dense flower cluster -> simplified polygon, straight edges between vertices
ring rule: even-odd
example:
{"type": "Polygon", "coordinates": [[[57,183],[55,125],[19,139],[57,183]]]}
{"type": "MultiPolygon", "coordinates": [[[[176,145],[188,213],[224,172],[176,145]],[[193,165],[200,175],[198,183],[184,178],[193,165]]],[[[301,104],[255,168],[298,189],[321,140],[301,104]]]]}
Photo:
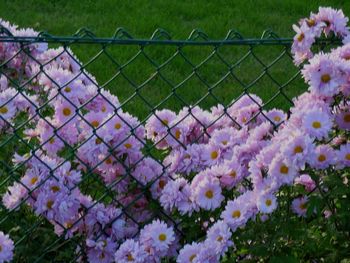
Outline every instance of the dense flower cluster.
{"type": "MultiPolygon", "coordinates": [[[[13,164],[24,169],[22,177],[12,185],[2,197],[3,205],[10,210],[17,210],[24,202],[37,214],[47,219],[54,227],[55,233],[67,239],[79,235],[85,238],[85,245],[77,248],[77,252],[84,250],[89,262],[160,262],[162,258],[176,258],[178,263],[218,262],[230,249],[234,249],[233,234],[252,220],[261,217],[263,222],[278,206],[280,188],[299,184],[308,192],[318,191],[319,187],[311,176],[312,172],[328,169],[338,170],[350,167],[350,145],[346,134],[350,129],[350,43],[325,53],[313,56],[310,50],[316,38],[323,33],[327,36],[332,32],[341,37],[348,36],[347,19],[342,12],[328,8],[320,8],[319,14],[311,14],[311,18],[301,20],[292,50],[297,63],[309,59],[301,72],[310,89],[295,100],[289,116],[281,110],[275,109],[266,111],[261,109],[262,100],[254,94],[247,94],[234,101],[229,108],[218,105],[206,111],[198,107],[185,107],[177,113],[167,109],[155,111],[144,126],[133,116],[121,110],[118,98],[97,85],[96,79],[83,69],[71,50],[65,48],[49,49],[46,44],[30,44],[17,56],[20,46],[15,43],[0,43],[0,61],[7,61],[5,70],[0,79],[0,130],[9,133],[13,132],[18,122],[27,124],[23,132],[28,140],[38,147],[28,153],[14,153],[13,164]],[[180,247],[182,224],[156,217],[150,205],[157,200],[166,213],[179,220],[191,219],[203,229],[202,237],[180,247]],[[91,177],[96,183],[97,191],[112,193],[107,204],[86,191],[85,179],[91,177]],[[163,161],[148,157],[142,152],[148,140],[166,156],[163,161]],[[9,79],[16,79],[21,89],[16,89],[9,79]],[[139,232],[138,224],[146,224],[139,232]]],[[[0,262],[12,259],[13,242],[0,232],[0,262]]],[[[305,195],[292,200],[291,209],[300,217],[307,217],[309,196],[305,195]]],[[[0,21],[14,35],[36,35],[31,29],[20,30],[4,21],[0,21]]]]}
{"type": "Polygon", "coordinates": [[[344,38],[344,44],[348,43],[350,39],[350,33],[349,29],[347,25],[349,19],[344,15],[342,10],[337,10],[327,7],[320,7],[317,14],[311,13],[309,18],[305,18],[300,20],[298,26],[293,24],[293,30],[297,33],[294,37],[294,41],[292,47],[292,52],[294,56],[294,60],[296,65],[298,65],[307,60],[313,57],[313,53],[311,49],[317,38],[322,36],[329,37],[333,34],[334,36],[344,38]]]}

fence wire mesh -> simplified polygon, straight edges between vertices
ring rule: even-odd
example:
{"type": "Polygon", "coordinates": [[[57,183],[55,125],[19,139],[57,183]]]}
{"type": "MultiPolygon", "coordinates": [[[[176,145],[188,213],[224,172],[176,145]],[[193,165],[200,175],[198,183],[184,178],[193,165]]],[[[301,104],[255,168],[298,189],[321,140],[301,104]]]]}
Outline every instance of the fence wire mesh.
{"type": "MultiPolygon", "coordinates": [[[[10,233],[15,241],[15,262],[53,262],[67,262],[86,261],[86,238],[93,236],[96,241],[111,235],[116,224],[123,224],[125,235],[118,240],[137,235],[142,227],[157,217],[174,226],[181,240],[191,241],[185,232],[188,227],[161,207],[152,187],[161,189],[166,181],[174,178],[167,172],[171,164],[164,163],[161,143],[166,138],[170,138],[186,150],[186,145],[173,130],[187,118],[192,118],[200,128],[191,142],[199,142],[210,136],[209,130],[224,117],[230,119],[233,126],[239,128],[259,117],[267,118],[266,111],[273,108],[280,108],[287,111],[293,104],[292,98],[307,89],[300,77],[300,70],[294,66],[290,52],[291,39],[281,38],[267,30],[259,39],[246,39],[236,31],[230,31],[224,40],[212,40],[200,30],[194,30],[187,40],[172,40],[170,34],[163,30],[157,30],[150,39],[134,39],[125,29],[118,29],[112,38],[98,38],[84,28],[71,37],[57,37],[42,32],[36,37],[14,36],[5,28],[0,28],[0,76],[15,92],[0,98],[0,192],[2,196],[14,185],[26,194],[8,210],[1,202],[0,211],[0,229],[10,233]],[[80,202],[76,207],[78,216],[67,216],[63,214],[58,218],[50,214],[50,209],[56,205],[54,200],[61,200],[54,194],[60,191],[62,174],[74,178],[63,183],[68,195],[79,190],[80,202]],[[231,115],[229,110],[240,97],[248,96],[259,107],[257,112],[239,121],[231,115]],[[158,140],[145,139],[143,127],[152,118],[156,118],[165,126],[166,134],[158,140]],[[150,159],[161,168],[153,179],[146,182],[134,175],[138,165],[150,159]],[[219,104],[223,106],[223,111],[215,120],[203,121],[196,113],[197,106],[207,110],[219,104]],[[176,112],[187,106],[186,114],[175,123],[169,124],[158,112],[163,109],[170,109],[176,112]],[[53,57],[39,57],[31,51],[46,43],[51,48],[60,47],[53,57]],[[64,103],[61,122],[56,124],[49,118],[55,110],[53,104],[59,97],[64,103]],[[126,127],[122,135],[112,143],[105,138],[105,127],[119,129],[126,127]],[[19,100],[31,113],[16,115],[15,121],[11,112],[12,104],[19,100]],[[51,69],[55,63],[67,64],[68,75],[53,75],[51,69]],[[58,140],[60,149],[55,160],[46,154],[58,140]],[[93,146],[103,148],[104,156],[86,156],[93,146]],[[75,90],[89,95],[82,101],[73,100],[70,93],[75,90]],[[44,137],[35,138],[35,128],[40,123],[41,129],[49,131],[44,137]],[[98,112],[111,111],[107,118],[99,119],[98,112]],[[94,224],[93,233],[86,233],[85,224],[94,224]],[[38,192],[48,187],[51,192],[43,198],[38,192]],[[78,132],[70,126],[78,119],[80,123],[78,132]],[[11,44],[11,55],[4,55],[4,49],[11,44]],[[263,104],[250,94],[257,94],[264,100],[263,104]],[[49,82],[55,92],[44,89],[49,82]],[[116,95],[120,101],[111,98],[110,93],[116,95]],[[125,112],[134,115],[141,121],[137,121],[125,112]],[[101,172],[109,169],[110,174],[106,175],[101,172]],[[31,68],[24,67],[29,60],[31,68]],[[105,213],[95,215],[99,210],[105,213]],[[131,151],[135,145],[137,150],[131,151]]],[[[323,40],[316,43],[315,48],[320,49],[328,48],[337,43],[332,40],[323,40]]],[[[72,199],[67,207],[76,205],[72,199]]],[[[269,120],[273,124],[278,128],[274,120],[269,120]]]]}

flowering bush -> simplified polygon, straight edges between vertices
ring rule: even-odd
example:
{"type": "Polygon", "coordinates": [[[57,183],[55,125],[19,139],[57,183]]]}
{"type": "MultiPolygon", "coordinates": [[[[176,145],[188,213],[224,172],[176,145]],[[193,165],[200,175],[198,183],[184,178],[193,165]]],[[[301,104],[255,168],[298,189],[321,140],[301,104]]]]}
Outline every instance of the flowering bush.
{"type": "MultiPolygon", "coordinates": [[[[3,64],[0,82],[0,125],[2,140],[6,142],[6,136],[24,137],[28,146],[13,153],[13,168],[21,174],[2,196],[2,203],[10,211],[18,211],[23,203],[36,215],[50,222],[56,235],[68,240],[81,239],[84,243],[77,243],[75,260],[93,262],[160,262],[167,259],[182,263],[267,259],[280,254],[289,258],[338,260],[349,256],[349,187],[350,145],[349,141],[350,121],[350,42],[347,24],[348,20],[340,10],[320,8],[318,13],[300,21],[300,27],[293,26],[297,33],[292,48],[296,64],[306,61],[301,72],[310,89],[295,99],[289,114],[277,109],[265,111],[260,108],[262,100],[252,93],[239,98],[227,108],[220,104],[208,110],[197,107],[185,107],[177,113],[167,109],[157,110],[144,124],[121,108],[117,97],[99,86],[95,78],[85,70],[69,48],[64,47],[49,49],[46,43],[21,45],[15,42],[0,42],[0,59],[3,64]],[[323,34],[329,38],[331,33],[343,39],[344,45],[325,53],[321,52],[315,55],[311,51],[312,43],[323,34]],[[148,143],[152,143],[162,157],[147,154],[148,143]]],[[[0,263],[12,259],[13,241],[0,232],[0,263]]],[[[15,36],[33,36],[38,34],[31,29],[21,30],[1,20],[1,23],[15,36]]]]}

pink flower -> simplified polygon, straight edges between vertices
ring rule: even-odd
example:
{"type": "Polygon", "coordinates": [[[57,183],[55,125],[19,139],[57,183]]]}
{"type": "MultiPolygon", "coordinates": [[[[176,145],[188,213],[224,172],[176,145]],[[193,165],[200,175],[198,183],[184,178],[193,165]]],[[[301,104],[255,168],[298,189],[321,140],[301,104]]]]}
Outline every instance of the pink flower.
{"type": "Polygon", "coordinates": [[[320,53],[309,60],[309,64],[304,66],[304,68],[302,71],[303,76],[307,82],[310,86],[309,90],[313,93],[322,96],[333,96],[339,92],[339,88],[344,82],[344,80],[339,72],[338,67],[335,61],[328,54],[320,53]]]}
{"type": "Polygon", "coordinates": [[[299,184],[304,186],[306,190],[307,191],[309,192],[314,190],[316,186],[315,181],[307,174],[303,174],[301,175],[295,179],[295,184],[299,184]]]}

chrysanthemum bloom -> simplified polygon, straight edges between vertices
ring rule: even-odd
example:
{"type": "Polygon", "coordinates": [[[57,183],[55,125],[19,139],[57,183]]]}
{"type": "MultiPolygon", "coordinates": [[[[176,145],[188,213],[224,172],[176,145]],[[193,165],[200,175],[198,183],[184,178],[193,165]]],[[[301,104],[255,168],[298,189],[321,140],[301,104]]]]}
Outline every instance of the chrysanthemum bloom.
{"type": "Polygon", "coordinates": [[[278,125],[280,124],[287,119],[287,115],[281,110],[277,109],[273,109],[269,111],[268,111],[266,115],[266,117],[276,125],[278,125]]]}
{"type": "Polygon", "coordinates": [[[165,223],[157,219],[152,222],[152,223],[147,225],[141,230],[140,235],[140,243],[145,246],[146,251],[150,250],[152,254],[153,253],[157,255],[164,256],[166,253],[169,247],[175,239],[174,232],[172,228],[168,228],[165,223]]]}
{"type": "Polygon", "coordinates": [[[332,127],[332,120],[328,114],[319,110],[309,110],[311,111],[305,113],[305,115],[303,119],[303,128],[310,136],[315,137],[318,139],[327,138],[330,131],[332,127]]]}
{"type": "Polygon", "coordinates": [[[158,148],[162,149],[167,147],[166,141],[161,139],[165,139],[166,135],[168,134],[168,130],[170,127],[170,123],[174,121],[176,117],[176,114],[169,110],[165,109],[160,111],[157,110],[147,121],[146,126],[145,124],[147,138],[152,140],[157,143],[157,148],[158,148]]]}
{"type": "Polygon", "coordinates": [[[317,95],[329,97],[334,95],[339,92],[339,88],[344,82],[343,76],[340,73],[336,64],[328,54],[320,53],[313,58],[309,60],[309,64],[304,66],[304,68],[302,71],[303,76],[310,86],[309,90],[313,93],[317,95]]]}
{"type": "Polygon", "coordinates": [[[349,167],[350,165],[350,143],[345,144],[341,145],[339,150],[337,153],[337,166],[342,168],[345,167],[349,167]]]}
{"type": "Polygon", "coordinates": [[[266,193],[259,195],[259,197],[257,199],[257,206],[260,212],[263,213],[267,213],[265,214],[272,213],[277,207],[277,202],[276,197],[274,194],[270,193],[266,193]]]}
{"type": "Polygon", "coordinates": [[[218,177],[222,186],[227,188],[230,189],[238,184],[243,178],[243,174],[242,167],[238,161],[234,158],[231,159],[233,160],[227,160],[222,164],[215,166],[214,165],[211,169],[213,173],[217,177],[218,177]]]}
{"type": "Polygon", "coordinates": [[[177,263],[194,263],[196,258],[200,251],[202,246],[202,244],[194,242],[191,244],[187,244],[181,249],[177,258],[177,263]]]}
{"type": "Polygon", "coordinates": [[[69,121],[74,117],[76,116],[76,109],[74,105],[72,105],[72,103],[65,100],[61,102],[57,102],[55,106],[55,117],[59,122],[61,124],[65,123],[69,121]]]}
{"type": "Polygon", "coordinates": [[[132,173],[132,175],[138,182],[143,184],[144,185],[154,180],[164,174],[163,168],[162,165],[153,159],[149,157],[145,158],[140,162],[136,165],[135,169],[132,173]]]}
{"type": "Polygon", "coordinates": [[[213,248],[213,244],[209,241],[208,242],[204,241],[206,242],[202,242],[200,251],[191,263],[200,263],[204,262],[209,263],[219,263],[220,257],[213,248]]]}
{"type": "Polygon", "coordinates": [[[335,156],[336,158],[335,152],[331,146],[327,145],[319,145],[313,150],[308,158],[308,162],[312,168],[319,169],[325,169],[329,167],[331,165],[335,164],[335,156]]]}
{"type": "Polygon", "coordinates": [[[299,184],[304,186],[307,192],[308,190],[309,192],[314,190],[316,186],[315,181],[307,174],[303,174],[301,175],[295,179],[295,184],[299,184]]]}
{"type": "Polygon", "coordinates": [[[350,106],[348,106],[348,108],[343,110],[336,114],[335,121],[337,125],[340,129],[346,130],[350,130],[350,106]]]}
{"type": "Polygon", "coordinates": [[[207,238],[205,242],[207,242],[212,245],[214,250],[215,250],[216,254],[221,256],[227,251],[229,247],[233,246],[233,242],[230,240],[232,235],[232,234],[228,226],[224,221],[220,220],[219,220],[212,226],[211,226],[207,232],[207,238]]]}
{"type": "Polygon", "coordinates": [[[269,173],[277,185],[287,184],[291,184],[297,174],[297,172],[294,165],[289,161],[282,156],[280,155],[279,155],[274,158],[269,167],[269,173]]]}
{"type": "Polygon", "coordinates": [[[205,177],[204,178],[201,182],[200,180],[199,184],[194,188],[191,189],[194,193],[194,199],[197,204],[202,208],[206,210],[214,210],[220,206],[222,201],[224,200],[224,198],[222,194],[222,189],[221,189],[219,180],[217,178],[205,177]]]}
{"type": "Polygon", "coordinates": [[[171,211],[173,208],[177,208],[181,214],[191,213],[195,206],[192,199],[190,186],[185,179],[181,177],[173,181],[171,179],[166,185],[161,193],[160,202],[164,209],[171,211]]]}
{"type": "Polygon", "coordinates": [[[1,231],[0,232],[0,263],[12,261],[13,257],[14,242],[10,239],[9,235],[5,234],[1,231]]]}
{"type": "Polygon", "coordinates": [[[145,250],[143,246],[139,244],[139,242],[133,240],[133,239],[129,239],[125,241],[124,241],[115,254],[115,262],[122,263],[131,263],[129,262],[138,263],[144,263],[148,255],[145,250]]]}
{"type": "Polygon", "coordinates": [[[324,25],[323,29],[326,35],[327,35],[332,31],[336,34],[340,36],[343,36],[348,35],[349,31],[347,25],[348,20],[349,20],[344,14],[342,10],[338,10],[328,7],[319,7],[319,12],[315,15],[316,20],[324,23],[324,25]]]}
{"type": "Polygon", "coordinates": [[[19,209],[20,207],[21,202],[28,196],[28,191],[22,184],[18,183],[14,183],[14,185],[13,186],[9,186],[7,190],[8,190],[2,197],[2,202],[5,207],[9,210],[15,209],[19,209]]]}
{"type": "Polygon", "coordinates": [[[221,151],[218,145],[212,145],[208,144],[203,147],[203,151],[201,153],[201,159],[204,165],[209,166],[210,166],[214,165],[218,163],[221,157],[221,151]]]}
{"type": "Polygon", "coordinates": [[[298,216],[302,217],[306,217],[306,214],[308,206],[308,200],[307,196],[303,196],[298,198],[297,198],[292,201],[292,209],[298,216]]]}
{"type": "Polygon", "coordinates": [[[93,240],[94,239],[87,239],[86,244],[88,248],[87,256],[90,263],[112,263],[114,258],[114,254],[116,249],[117,244],[110,238],[99,238],[98,242],[93,240]]]}
{"type": "Polygon", "coordinates": [[[306,161],[306,157],[310,155],[314,148],[313,141],[309,136],[301,132],[297,132],[293,134],[291,134],[291,138],[290,138],[281,146],[281,150],[282,154],[288,158],[298,167],[304,167],[306,161]]]}
{"type": "Polygon", "coordinates": [[[241,201],[242,198],[238,198],[233,201],[228,201],[224,211],[221,215],[221,216],[224,221],[224,222],[228,224],[232,231],[234,231],[239,227],[244,226],[253,214],[249,206],[251,206],[250,205],[241,201]]]}

